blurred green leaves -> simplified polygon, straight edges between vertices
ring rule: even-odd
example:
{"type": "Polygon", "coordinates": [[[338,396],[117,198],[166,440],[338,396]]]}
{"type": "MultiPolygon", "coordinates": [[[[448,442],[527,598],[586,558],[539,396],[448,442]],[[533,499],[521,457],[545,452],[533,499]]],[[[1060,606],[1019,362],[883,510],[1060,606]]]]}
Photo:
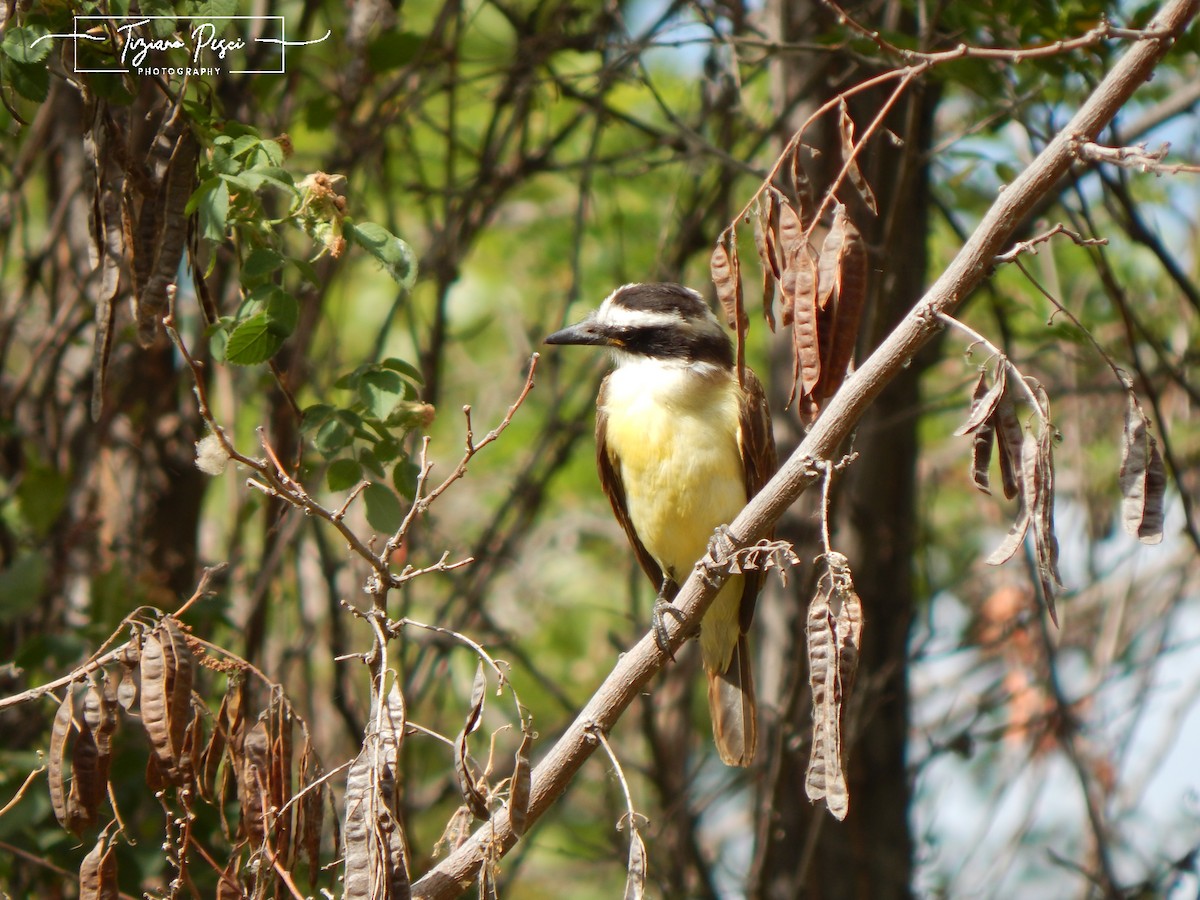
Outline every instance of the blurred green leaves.
{"type": "Polygon", "coordinates": [[[413,497],[418,469],[402,446],[403,437],[414,429],[427,427],[433,420],[434,408],[418,399],[417,389],[421,382],[419,373],[408,363],[397,358],[388,358],[380,362],[361,365],[335,382],[334,388],[346,393],[342,404],[316,403],[304,410],[302,429],[316,450],[330,462],[325,473],[327,487],[334,492],[348,491],[364,479],[372,482],[363,493],[369,524],[381,532],[392,533],[399,525],[404,513],[395,492],[409,498],[413,497]]]}

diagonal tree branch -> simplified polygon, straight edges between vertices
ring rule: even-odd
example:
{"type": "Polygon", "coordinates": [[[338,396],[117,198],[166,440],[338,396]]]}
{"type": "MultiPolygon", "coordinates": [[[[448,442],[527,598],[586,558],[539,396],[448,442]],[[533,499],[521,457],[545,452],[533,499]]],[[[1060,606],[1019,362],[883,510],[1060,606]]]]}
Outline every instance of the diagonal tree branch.
{"type": "MultiPolygon", "coordinates": [[[[869,404],[940,328],[939,313],[951,313],[987,276],[1018,225],[1044,194],[1052,190],[1075,158],[1074,147],[1078,141],[1094,140],[1146,79],[1200,9],[1200,0],[1169,0],[1140,37],[1122,56],[1071,120],[1014,182],[1006,187],[956,257],[906,317],[841,388],[795,452],[731,525],[732,546],[705,558],[706,573],[693,572],[675,599],[684,619],[670,630],[671,650],[681,645],[693,622],[698,622],[725,576],[721,571],[733,552],[757,540],[820,475],[819,461],[833,458],[869,404]]],[[[619,662],[559,741],[551,747],[533,773],[526,827],[539,818],[564,791],[574,775],[598,746],[594,730],[608,731],[668,659],[649,632],[619,662]]],[[[426,899],[456,897],[473,881],[485,860],[499,858],[517,842],[505,807],[455,851],[413,885],[413,897],[426,899]]]]}

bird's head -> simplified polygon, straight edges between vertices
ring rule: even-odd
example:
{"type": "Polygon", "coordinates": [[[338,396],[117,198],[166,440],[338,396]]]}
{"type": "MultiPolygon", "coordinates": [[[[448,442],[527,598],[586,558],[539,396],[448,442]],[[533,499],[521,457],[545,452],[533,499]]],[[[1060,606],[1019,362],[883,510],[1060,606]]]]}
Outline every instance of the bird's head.
{"type": "Polygon", "coordinates": [[[683,365],[706,365],[729,370],[734,364],[733,346],[728,335],[699,293],[677,283],[627,284],[611,293],[596,310],[582,321],[554,333],[544,339],[547,344],[597,345],[610,348],[618,364],[642,358],[683,365]]]}

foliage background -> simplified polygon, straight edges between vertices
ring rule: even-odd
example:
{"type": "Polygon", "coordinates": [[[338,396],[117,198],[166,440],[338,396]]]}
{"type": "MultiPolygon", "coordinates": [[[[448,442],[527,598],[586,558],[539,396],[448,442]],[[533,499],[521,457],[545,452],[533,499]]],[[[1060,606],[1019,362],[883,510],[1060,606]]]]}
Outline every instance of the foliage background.
{"type": "MultiPolygon", "coordinates": [[[[686,656],[612,737],[647,839],[651,892],[672,896],[862,896],[1195,892],[1190,861],[1200,841],[1188,753],[1196,748],[1197,526],[1197,176],[1082,164],[1023,236],[1061,222],[1105,248],[1056,239],[998,272],[961,315],[1049,388],[1059,431],[1059,520],[1067,591],[1056,630],[1037,611],[1029,569],[980,563],[1007,528],[1012,509],[970,491],[961,423],[980,357],[947,335],[914,366],[911,393],[879,404],[854,445],[882,479],[908,484],[909,469],[878,435],[899,426],[914,438],[911,509],[849,490],[837,513],[857,577],[870,581],[874,548],[856,518],[912,542],[895,606],[868,611],[867,628],[895,636],[864,675],[852,731],[888,730],[850,748],[852,816],[844,826],[813,813],[777,755],[743,775],[716,764],[686,656]],[[1149,549],[1120,531],[1118,478],[1122,392],[1102,358],[1028,277],[1070,310],[1136,383],[1169,465],[1166,539],[1149,549]],[[792,817],[783,854],[768,852],[771,816],[792,817]],[[877,750],[892,790],[871,786],[877,750]]],[[[330,509],[339,506],[356,480],[327,460],[392,456],[381,479],[399,492],[353,503],[346,522],[364,536],[406,510],[426,434],[434,484],[460,463],[468,404],[477,437],[500,421],[520,391],[540,338],[630,280],[676,279],[705,288],[710,248],[817,100],[902,62],[819,5],[555,2],[270,4],[300,35],[332,39],[296,51],[285,77],[231,77],[193,88],[188,113],[201,146],[191,253],[217,312],[244,320],[268,308],[243,303],[258,285],[247,267],[254,249],[272,248],[290,330],[270,365],[227,365],[207,335],[194,273],[180,279],[177,318],[186,343],[203,359],[213,412],[242,453],[259,457],[257,428],[330,509]],[[365,392],[338,380],[364,363],[404,361],[390,432],[336,448],[295,407],[363,408],[365,392]],[[216,184],[222,135],[258,142],[235,168],[264,178],[223,203],[216,184]],[[379,255],[352,231],[368,222],[404,240],[379,255]],[[332,173],[343,210],[306,182],[316,172],[332,173]]],[[[357,754],[368,713],[369,626],[340,605],[363,606],[367,567],[326,524],[246,487],[244,470],[209,479],[191,461],[203,432],[188,371],[164,335],[140,349],[121,289],[103,415],[89,418],[97,276],[88,255],[92,170],[82,138],[96,95],[121,108],[149,101],[132,91],[81,95],[60,54],[22,60],[12,29],[63,22],[74,5],[6,7],[0,334],[4,363],[0,389],[0,604],[6,696],[69,672],[142,604],[170,611],[193,592],[202,565],[229,562],[218,591],[185,616],[194,634],[251,662],[282,686],[329,769],[357,754]]],[[[651,598],[598,491],[591,461],[591,405],[604,361],[549,353],[538,362],[537,385],[503,433],[417,521],[396,565],[473,558],[472,564],[414,579],[391,596],[387,612],[468,635],[504,661],[543,748],[564,728],[621,651],[644,633],[651,598]]],[[[963,59],[931,67],[907,116],[929,123],[867,145],[866,175],[881,193],[906,164],[924,172],[927,188],[884,209],[889,229],[871,240],[876,295],[859,345],[868,350],[919,293],[884,288],[905,263],[931,282],[1000,189],[1053,136],[1123,45],[1112,36],[1047,55],[963,59]]],[[[599,755],[555,808],[499,867],[499,892],[519,896],[613,896],[626,881],[625,797],[599,755]]],[[[898,47],[1026,47],[1084,35],[1106,16],[1136,26],[1154,10],[1131,3],[860,4],[845,7],[898,47]]],[[[38,779],[0,818],[0,883],[12,896],[70,894],[87,845],[57,827],[38,779]]],[[[453,737],[470,705],[476,656],[447,635],[409,627],[392,646],[411,721],[453,737]]],[[[1193,29],[1117,122],[1109,144],[1172,141],[1171,163],[1197,163],[1197,38],[1193,29]]],[[[795,628],[812,582],[808,564],[762,602],[763,700],[778,746],[805,759],[807,708],[786,703],[798,673],[795,628]]],[[[118,843],[123,892],[170,891],[160,805],[147,795],[135,722],[124,722],[111,780],[133,844],[118,843]]],[[[449,748],[417,734],[402,744],[402,810],[414,877],[426,870],[460,800],[449,748]]],[[[3,797],[15,796],[47,745],[53,706],[44,700],[4,710],[3,797]]],[[[786,341],[753,322],[750,359],[772,386],[781,445],[794,442],[799,426],[783,408],[790,369],[786,341]]],[[[482,759],[497,728],[497,760],[510,760],[521,734],[507,701],[491,702],[471,750],[482,759]]],[[[810,560],[814,506],[801,504],[786,532],[810,560]]],[[[194,827],[196,845],[213,849],[227,840],[211,810],[194,827]]],[[[214,711],[226,684],[207,672],[199,685],[214,711]]],[[[212,893],[215,874],[193,860],[196,895],[212,893]]],[[[335,866],[300,890],[334,889],[335,866]]],[[[321,862],[340,855],[327,825],[321,862]]]]}

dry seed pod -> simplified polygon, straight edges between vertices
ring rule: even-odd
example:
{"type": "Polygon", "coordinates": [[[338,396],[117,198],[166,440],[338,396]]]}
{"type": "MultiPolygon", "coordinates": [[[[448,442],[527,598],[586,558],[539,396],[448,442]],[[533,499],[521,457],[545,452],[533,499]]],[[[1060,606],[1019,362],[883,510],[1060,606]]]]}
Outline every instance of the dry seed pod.
{"type": "MultiPolygon", "coordinates": [[[[140,290],[135,292],[135,309],[138,326],[138,341],[144,347],[151,346],[157,333],[158,321],[168,309],[168,286],[173,284],[186,242],[188,219],[185,208],[192,191],[195,176],[198,145],[190,130],[185,125],[176,140],[158,195],[154,202],[157,207],[149,243],[143,243],[145,281],[140,290]]],[[[142,208],[147,208],[152,201],[148,197],[142,208]]]]}
{"type": "MultiPolygon", "coordinates": [[[[836,209],[833,223],[826,242],[833,257],[832,270],[834,281],[830,295],[836,308],[832,332],[822,339],[822,371],[819,398],[822,402],[833,395],[839,388],[851,363],[858,334],[861,315],[865,305],[867,285],[867,257],[865,245],[843,204],[836,209]]],[[[820,268],[824,277],[826,247],[823,246],[820,268]]]]}
{"type": "MultiPolygon", "coordinates": [[[[969,434],[973,436],[970,476],[974,486],[982,492],[990,494],[990,464],[995,441],[997,411],[1005,395],[1007,365],[1001,358],[997,363],[993,382],[989,388],[986,368],[982,368],[973,393],[971,408],[966,422],[953,433],[957,436],[969,434]]],[[[1011,466],[1008,473],[1011,478],[1011,466]]]]}
{"type": "Polygon", "coordinates": [[[990,494],[990,464],[995,441],[995,429],[989,422],[977,430],[973,436],[970,477],[974,486],[983,493],[990,494]]]}
{"type": "Polygon", "coordinates": [[[631,826],[630,833],[630,846],[627,867],[627,881],[622,900],[642,900],[645,895],[645,886],[647,870],[647,856],[644,843],[637,829],[631,826]]]}
{"type": "Polygon", "coordinates": [[[326,786],[320,781],[324,773],[314,750],[306,737],[304,742],[299,765],[299,790],[303,792],[298,802],[296,822],[294,858],[307,860],[310,880],[315,883],[320,869],[320,848],[326,786]]]}
{"type": "Polygon", "coordinates": [[[470,836],[474,818],[467,806],[463,805],[458,807],[449,820],[436,844],[432,855],[437,858],[444,847],[450,854],[458,849],[470,836]]]}
{"type": "Polygon", "coordinates": [[[843,703],[849,697],[855,681],[860,657],[863,616],[861,599],[854,589],[847,570],[844,583],[840,587],[841,606],[836,619],[837,652],[841,693],[843,703]]]}
{"type": "MultiPolygon", "coordinates": [[[[836,289],[838,282],[837,271],[845,233],[844,227],[839,227],[836,211],[834,221],[824,238],[818,258],[818,277],[819,287],[817,295],[817,306],[820,311],[832,310],[836,303],[836,289]]],[[[845,209],[842,204],[838,204],[837,210],[845,209]]]]}
{"type": "Polygon", "coordinates": [[[1149,422],[1133,392],[1128,391],[1122,441],[1122,455],[1119,479],[1122,496],[1122,523],[1125,531],[1143,543],[1150,544],[1160,543],[1163,537],[1164,503],[1166,476],[1164,465],[1155,439],[1149,432],[1149,422]]]}
{"type": "Polygon", "coordinates": [[[762,267],[770,271],[775,280],[779,280],[782,276],[783,265],[781,252],[778,246],[777,237],[780,227],[780,204],[773,190],[768,190],[763,193],[757,208],[758,222],[756,230],[756,248],[759,254],[762,267]]]}
{"type": "Polygon", "coordinates": [[[813,710],[813,746],[806,778],[806,791],[811,801],[824,800],[830,813],[840,821],[847,815],[849,798],[843,755],[842,726],[843,706],[853,685],[858,665],[863,620],[861,602],[854,588],[848,561],[844,555],[830,551],[823,554],[826,570],[819,580],[808,614],[808,641],[813,710]]]}
{"type": "Polygon", "coordinates": [[[407,852],[403,830],[396,816],[393,793],[398,749],[403,733],[406,714],[402,696],[394,682],[382,707],[376,701],[361,751],[352,764],[347,775],[344,804],[344,900],[372,900],[379,897],[408,897],[409,887],[407,852]]]}
{"type": "Polygon", "coordinates": [[[167,653],[168,661],[167,675],[170,707],[169,713],[171,746],[177,759],[182,755],[185,735],[194,715],[192,704],[192,687],[194,678],[195,662],[194,655],[176,619],[171,616],[165,616],[160,626],[164,633],[164,649],[167,653]]]}
{"type": "Polygon", "coordinates": [[[217,773],[227,747],[228,715],[228,705],[229,693],[227,689],[215,719],[212,731],[199,759],[197,785],[201,796],[210,803],[217,800],[217,773]]]}
{"type": "Polygon", "coordinates": [[[523,834],[526,828],[531,787],[531,777],[529,752],[534,736],[527,726],[523,726],[522,742],[516,753],[511,783],[509,801],[509,819],[514,833],[519,836],[523,834]]]}
{"type": "Polygon", "coordinates": [[[714,249],[710,261],[710,274],[728,325],[736,330],[744,315],[740,300],[741,286],[737,271],[736,248],[732,231],[722,237],[714,249]]]}
{"type": "Polygon", "coordinates": [[[268,780],[270,776],[270,740],[265,719],[261,717],[247,734],[244,740],[237,781],[241,813],[241,829],[253,847],[261,847],[266,835],[266,824],[265,815],[270,807],[268,780]]]}
{"type": "Polygon", "coordinates": [[[96,326],[92,360],[93,388],[91,411],[93,421],[99,420],[102,411],[106,373],[112,347],[116,307],[115,302],[119,286],[121,262],[127,258],[122,213],[121,188],[123,173],[114,145],[115,126],[106,107],[98,104],[92,126],[85,134],[84,147],[92,163],[95,176],[91,214],[89,218],[92,241],[90,248],[93,268],[100,270],[101,276],[95,299],[95,318],[96,326]]]}
{"type": "Polygon", "coordinates": [[[1054,475],[1051,427],[1047,421],[1043,426],[1038,439],[1038,455],[1037,464],[1039,483],[1038,506],[1033,517],[1037,566],[1044,597],[1051,620],[1058,625],[1054,598],[1063,587],[1058,567],[1059,548],[1054,525],[1054,475]]]}
{"type": "Polygon", "coordinates": [[[115,853],[115,844],[110,844],[107,834],[102,833],[93,848],[85,857],[80,866],[79,881],[79,900],[117,900],[119,895],[117,859],[115,853]]]}
{"type": "Polygon", "coordinates": [[[827,799],[838,768],[837,728],[834,719],[837,714],[837,680],[836,647],[833,622],[826,596],[820,588],[809,607],[807,622],[807,642],[813,725],[812,747],[806,774],[806,794],[812,802],[827,799]]]}
{"type": "Polygon", "coordinates": [[[791,156],[790,173],[800,215],[802,221],[812,221],[815,208],[814,196],[811,182],[801,162],[802,145],[798,141],[791,156]]]}
{"type": "MultiPolygon", "coordinates": [[[[294,718],[290,708],[280,695],[272,698],[271,713],[271,730],[273,738],[271,748],[270,795],[271,803],[276,810],[284,809],[292,798],[291,770],[293,759],[293,728],[294,718]]],[[[285,865],[290,865],[292,825],[291,812],[276,817],[275,828],[276,857],[285,865]]]]}
{"type": "Polygon", "coordinates": [[[118,726],[115,697],[115,690],[107,673],[104,673],[102,685],[90,684],[84,700],[84,721],[92,731],[102,757],[111,757],[111,739],[118,726]]]}
{"type": "Polygon", "coordinates": [[[764,225],[761,207],[759,207],[754,222],[754,237],[756,250],[761,263],[760,268],[762,276],[762,298],[763,312],[769,328],[773,333],[776,329],[774,307],[776,287],[776,276],[770,263],[772,252],[768,245],[769,233],[764,225]]]}
{"type": "Polygon", "coordinates": [[[1010,391],[1006,389],[997,405],[995,420],[999,460],[1003,491],[1006,499],[1012,499],[1018,495],[1020,488],[1018,477],[1018,467],[1024,435],[1010,391]]]}
{"type": "Polygon", "coordinates": [[[822,369],[817,313],[817,296],[819,285],[817,266],[807,242],[801,242],[795,255],[788,260],[795,273],[792,322],[793,350],[793,369],[798,372],[801,396],[811,396],[819,385],[822,369]]]}
{"type": "Polygon", "coordinates": [[[179,771],[185,784],[194,785],[200,772],[200,761],[205,746],[204,723],[204,716],[193,713],[185,732],[180,756],[179,771]]]}
{"type": "Polygon", "coordinates": [[[873,192],[861,171],[854,154],[854,125],[848,111],[848,106],[843,98],[839,106],[839,129],[843,162],[848,163],[847,176],[855,189],[873,214],[878,215],[876,199],[873,192]]]}
{"type": "Polygon", "coordinates": [[[455,742],[455,768],[460,790],[467,804],[478,819],[485,821],[491,818],[486,791],[480,788],[481,776],[477,776],[472,770],[477,768],[469,755],[467,741],[468,736],[479,728],[482,716],[487,683],[482,663],[480,661],[473,685],[470,705],[464,726],[455,742]]]}
{"type": "Polygon", "coordinates": [[[992,386],[988,387],[986,369],[981,369],[980,376],[973,393],[972,403],[967,420],[954,432],[954,436],[961,436],[975,432],[989,423],[995,416],[1006,389],[1007,382],[1006,375],[1007,366],[1003,360],[999,360],[992,386]]]}
{"type": "Polygon", "coordinates": [[[778,204],[778,256],[781,269],[780,276],[784,307],[790,306],[795,294],[796,289],[793,281],[789,280],[789,269],[791,260],[801,252],[801,248],[806,245],[803,226],[799,214],[787,203],[778,204]]]}
{"type": "Polygon", "coordinates": [[[118,657],[121,667],[120,680],[116,689],[116,695],[117,701],[126,712],[132,712],[139,696],[141,638],[136,634],[123,649],[118,657]]]}
{"type": "Polygon", "coordinates": [[[67,799],[67,824],[69,829],[77,834],[94,825],[98,818],[100,806],[105,798],[107,790],[106,772],[101,774],[100,755],[92,731],[84,723],[75,739],[72,754],[72,773],[70,790],[67,799]]]}
{"type": "Polygon", "coordinates": [[[241,850],[235,852],[222,872],[218,884],[217,900],[243,900],[246,895],[239,880],[238,876],[241,869],[241,850]]]}
{"type": "Polygon", "coordinates": [[[191,691],[194,669],[194,657],[178,625],[172,617],[166,616],[143,641],[141,653],[141,707],[143,724],[155,753],[159,775],[173,784],[180,784],[187,774],[180,768],[185,736],[194,714],[191,702],[191,691]]]}
{"type": "Polygon", "coordinates": [[[159,638],[159,629],[155,629],[143,642],[140,665],[141,675],[141,719],[157,759],[162,769],[174,769],[176,759],[171,744],[169,714],[167,664],[163,645],[159,638]]]}
{"type": "Polygon", "coordinates": [[[66,753],[69,740],[76,730],[73,720],[73,690],[68,685],[65,697],[61,702],[53,720],[47,766],[48,782],[52,809],[59,824],[64,827],[68,827],[68,810],[65,783],[66,753]]]}
{"type": "MultiPolygon", "coordinates": [[[[1012,558],[1022,545],[1030,525],[1032,513],[1028,500],[1035,494],[1036,488],[1032,482],[1026,483],[1024,463],[1028,446],[1023,442],[1021,455],[1022,467],[1019,479],[1021,490],[1017,517],[1011,527],[1003,542],[985,561],[988,565],[1000,565],[1012,558]]],[[[1036,439],[1027,434],[1028,441],[1032,443],[1036,451],[1036,439]]]]}

